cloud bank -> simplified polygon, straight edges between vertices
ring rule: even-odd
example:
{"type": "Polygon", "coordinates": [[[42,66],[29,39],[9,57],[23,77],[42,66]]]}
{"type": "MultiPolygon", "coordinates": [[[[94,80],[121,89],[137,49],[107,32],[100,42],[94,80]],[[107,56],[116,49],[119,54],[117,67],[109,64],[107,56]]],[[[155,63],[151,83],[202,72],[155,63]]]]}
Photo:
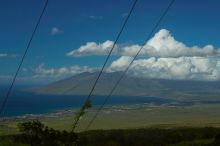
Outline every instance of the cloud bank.
{"type": "MultiPolygon", "coordinates": [[[[115,50],[111,53],[119,58],[115,60],[106,68],[106,72],[124,71],[131,61],[132,61],[133,57],[142,46],[143,50],[140,52],[141,57],[135,60],[130,68],[128,72],[129,75],[141,77],[152,78],[170,79],[177,80],[194,80],[215,81],[220,80],[220,58],[218,58],[220,54],[220,49],[212,47],[214,45],[207,45],[203,47],[194,46],[190,47],[185,44],[181,42],[176,40],[169,31],[165,29],[162,29],[154,35],[144,46],[137,44],[133,44],[125,45],[119,44],[115,46],[115,50]]],[[[84,72],[93,72],[99,69],[87,66],[82,66],[74,65],[69,67],[51,68],[46,68],[44,64],[41,64],[33,70],[34,78],[44,78],[46,79],[50,78],[57,79],[72,75],[77,74],[84,72]]],[[[102,43],[88,42],[77,49],[71,51],[67,53],[67,56],[76,57],[88,56],[101,55],[107,55],[115,42],[108,40],[102,43]]],[[[8,55],[1,53],[0,57],[5,57],[8,55]]]]}
{"type": "Polygon", "coordinates": [[[43,63],[41,64],[35,69],[34,70],[34,78],[40,78],[38,77],[42,78],[46,77],[55,78],[60,78],[60,77],[62,78],[69,75],[73,75],[78,74],[84,72],[92,72],[97,71],[97,68],[94,68],[86,66],[81,66],[75,65],[68,67],[52,68],[46,68],[44,64],[43,63]]]}
{"type": "MultiPolygon", "coordinates": [[[[219,80],[220,78],[220,59],[213,58],[199,57],[190,57],[168,58],[162,58],[150,57],[152,58],[145,59],[141,59],[135,60],[128,73],[131,75],[135,76],[151,78],[171,79],[186,80],[203,80],[212,81],[219,80]]],[[[108,71],[112,72],[117,71],[122,71],[126,68],[133,58],[129,56],[122,56],[117,60],[112,63],[108,69],[108,71]]]]}
{"type": "MultiPolygon", "coordinates": [[[[114,50],[113,55],[134,56],[141,47],[143,47],[142,51],[140,54],[141,56],[152,57],[179,57],[183,56],[187,57],[194,56],[213,56],[220,55],[220,49],[215,48],[211,45],[210,44],[203,47],[194,46],[190,47],[179,41],[175,40],[175,39],[169,31],[165,29],[162,29],[157,33],[143,46],[139,45],[140,44],[121,45],[117,45],[114,50]]],[[[73,57],[85,56],[98,55],[107,55],[109,51],[114,43],[113,41],[108,40],[104,42],[98,44],[95,42],[88,42],[84,45],[77,49],[71,51],[66,55],[73,57]]]]}
{"type": "MultiPolygon", "coordinates": [[[[220,54],[220,49],[216,48],[212,45],[209,44],[203,47],[196,46],[188,46],[182,42],[176,40],[169,31],[165,29],[162,29],[154,35],[144,46],[137,44],[122,45],[118,44],[115,48],[112,54],[113,55],[119,56],[119,58],[111,63],[111,65],[106,70],[110,72],[118,71],[122,71],[126,68],[133,58],[132,58],[138,51],[142,46],[143,48],[140,53],[141,59],[140,58],[134,61],[128,73],[135,76],[140,76],[150,78],[175,79],[182,80],[198,80],[215,81],[220,79],[220,59],[217,58],[220,54]]],[[[68,56],[75,57],[97,55],[107,55],[115,42],[108,40],[98,44],[95,42],[89,42],[77,49],[73,50],[67,54],[68,56]]]]}

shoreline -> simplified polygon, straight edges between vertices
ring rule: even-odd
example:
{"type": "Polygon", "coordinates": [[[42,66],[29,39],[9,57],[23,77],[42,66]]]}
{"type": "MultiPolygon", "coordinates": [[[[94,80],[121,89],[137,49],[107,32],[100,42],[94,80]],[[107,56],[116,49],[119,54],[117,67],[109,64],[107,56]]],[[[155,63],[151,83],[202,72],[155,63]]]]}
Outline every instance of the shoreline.
{"type": "MultiPolygon", "coordinates": [[[[175,102],[167,103],[161,103],[163,104],[155,103],[145,103],[127,104],[122,104],[108,105],[103,108],[103,110],[110,109],[118,111],[123,110],[132,110],[143,109],[147,107],[169,107],[174,108],[178,107],[181,108],[185,108],[198,105],[213,105],[220,104],[220,102],[214,103],[216,102],[211,103],[213,102],[204,103],[199,101],[199,102],[192,103],[194,102],[181,102],[173,101],[175,102]]],[[[14,120],[23,120],[28,119],[32,120],[44,118],[56,118],[62,116],[68,116],[73,115],[77,110],[78,112],[79,108],[65,108],[67,109],[63,109],[55,110],[50,112],[38,114],[26,114],[14,116],[10,116],[2,117],[0,120],[0,122],[14,120]]],[[[92,112],[96,111],[99,106],[100,105],[95,105],[95,106],[88,110],[88,112],[92,112]]]]}

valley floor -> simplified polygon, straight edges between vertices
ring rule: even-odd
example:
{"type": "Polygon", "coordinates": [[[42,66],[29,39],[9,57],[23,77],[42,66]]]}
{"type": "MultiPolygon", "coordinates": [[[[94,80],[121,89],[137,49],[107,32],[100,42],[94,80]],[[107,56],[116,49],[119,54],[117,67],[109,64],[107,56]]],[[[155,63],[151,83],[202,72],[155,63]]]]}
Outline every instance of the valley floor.
{"type": "MultiPolygon", "coordinates": [[[[123,105],[111,106],[107,107],[102,111],[94,122],[88,130],[107,129],[124,129],[147,128],[164,128],[187,127],[220,127],[220,104],[198,104],[186,106],[167,105],[167,104],[162,105],[144,104],[139,104],[135,105],[123,105]]],[[[17,123],[21,122],[33,120],[37,120],[41,121],[50,127],[59,130],[70,130],[74,118],[74,114],[76,110],[67,110],[65,111],[57,111],[57,112],[40,115],[30,115],[19,117],[6,118],[0,120],[0,135],[13,134],[18,132],[17,127],[17,123]]],[[[96,111],[96,107],[87,112],[83,118],[81,119],[77,129],[78,132],[84,131],[86,126],[96,111]]]]}

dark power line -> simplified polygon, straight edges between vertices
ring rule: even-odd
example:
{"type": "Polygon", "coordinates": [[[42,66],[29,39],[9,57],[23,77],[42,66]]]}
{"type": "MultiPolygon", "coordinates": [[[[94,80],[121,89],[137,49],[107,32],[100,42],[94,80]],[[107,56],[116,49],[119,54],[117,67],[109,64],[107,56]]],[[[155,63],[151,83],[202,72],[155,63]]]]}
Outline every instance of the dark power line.
{"type": "MultiPolygon", "coordinates": [[[[80,108],[79,113],[79,114],[80,115],[84,113],[87,107],[87,103],[90,102],[90,99],[95,88],[98,82],[101,75],[102,74],[105,67],[110,57],[112,52],[115,47],[115,46],[119,39],[129,19],[133,11],[138,0],[134,0],[134,1],[130,10],[120,30],[118,34],[110,51],[102,67],[100,72],[99,72],[98,76],[95,81],[88,96],[87,97],[82,107],[80,108]]],[[[79,115],[78,118],[77,116],[75,120],[76,121],[74,121],[72,130],[73,132],[78,124],[80,117],[79,115]]]]}
{"type": "Polygon", "coordinates": [[[0,108],[0,117],[4,112],[4,110],[9,97],[11,93],[15,82],[17,78],[19,72],[21,68],[25,58],[27,54],[33,39],[35,35],[39,25],[41,21],[47,7],[48,3],[49,0],[46,0],[44,6],[42,10],[35,26],[32,33],[27,45],[22,57],[21,61],[20,62],[13,78],[8,90],[6,95],[4,99],[3,100],[2,104],[0,108]]]}
{"type": "Polygon", "coordinates": [[[171,7],[175,1],[176,0],[171,0],[171,1],[168,6],[159,18],[157,22],[155,24],[153,28],[149,34],[146,40],[142,46],[138,51],[135,56],[134,56],[132,60],[127,67],[123,72],[119,79],[113,87],[108,96],[107,95],[104,101],[101,106],[100,106],[95,114],[89,122],[89,123],[85,129],[85,131],[89,129],[89,128],[95,120],[100,112],[103,108],[106,103],[117,87],[126,74],[130,67],[141,51],[144,47],[144,46],[147,42],[152,36],[155,31],[161,22],[168,12],[171,7]]]}

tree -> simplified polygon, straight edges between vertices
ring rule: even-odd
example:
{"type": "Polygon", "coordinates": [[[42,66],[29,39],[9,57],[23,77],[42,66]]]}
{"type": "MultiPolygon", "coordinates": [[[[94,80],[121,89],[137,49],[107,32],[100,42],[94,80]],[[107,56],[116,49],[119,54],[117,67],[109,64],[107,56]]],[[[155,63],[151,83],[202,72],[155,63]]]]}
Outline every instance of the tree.
{"type": "Polygon", "coordinates": [[[75,146],[77,141],[77,137],[75,133],[72,132],[62,131],[55,130],[46,126],[40,122],[38,121],[33,121],[31,122],[19,123],[18,127],[20,132],[21,132],[21,135],[17,136],[16,139],[18,141],[23,143],[28,144],[32,146],[58,146],[62,145],[67,146],[75,146]]]}

